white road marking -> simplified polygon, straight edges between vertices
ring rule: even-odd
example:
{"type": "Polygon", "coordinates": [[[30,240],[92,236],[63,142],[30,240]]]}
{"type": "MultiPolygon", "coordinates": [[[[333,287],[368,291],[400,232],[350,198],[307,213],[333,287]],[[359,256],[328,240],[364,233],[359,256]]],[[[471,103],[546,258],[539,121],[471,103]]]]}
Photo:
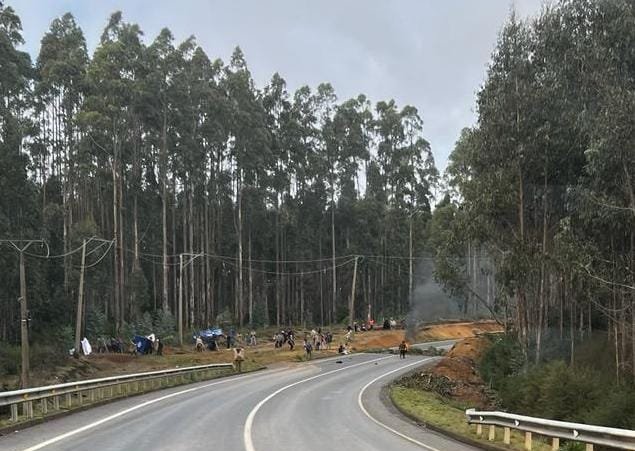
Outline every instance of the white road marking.
{"type": "Polygon", "coordinates": [[[315,379],[352,368],[395,357],[391,355],[392,356],[383,357],[355,364],[334,370],[323,373],[304,379],[295,382],[285,386],[277,390],[262,400],[252,409],[247,418],[244,425],[244,429],[243,438],[246,451],[256,451],[251,437],[254,418],[257,413],[262,406],[271,399],[280,393],[295,386],[315,379]]]}
{"type": "Polygon", "coordinates": [[[370,414],[364,406],[362,401],[362,397],[367,388],[379,380],[389,375],[408,367],[423,363],[430,359],[420,360],[416,362],[402,366],[402,367],[392,370],[377,377],[365,385],[360,391],[358,395],[358,404],[363,413],[371,420],[383,428],[408,441],[430,451],[439,451],[439,450],[423,443],[396,430],[374,418],[370,414]]]}
{"type": "Polygon", "coordinates": [[[85,431],[96,427],[102,424],[137,410],[161,401],[187,393],[200,390],[208,387],[253,377],[266,375],[286,370],[283,368],[269,371],[265,373],[261,372],[226,379],[180,391],[147,401],[124,410],[79,428],[70,431],[47,440],[25,449],[24,451],[35,451],[85,431]]]}

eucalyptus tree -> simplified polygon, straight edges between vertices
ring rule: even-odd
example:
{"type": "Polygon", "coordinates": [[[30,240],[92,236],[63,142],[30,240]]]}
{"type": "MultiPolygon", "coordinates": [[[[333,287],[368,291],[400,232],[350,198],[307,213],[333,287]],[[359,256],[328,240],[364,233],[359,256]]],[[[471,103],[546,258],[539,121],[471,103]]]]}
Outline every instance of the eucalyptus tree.
{"type": "MultiPolygon", "coordinates": [[[[173,37],[170,31],[164,27],[147,50],[147,66],[148,74],[145,81],[147,90],[155,95],[151,99],[152,107],[148,109],[148,126],[153,146],[158,149],[158,169],[161,193],[162,254],[162,287],[161,306],[164,311],[170,311],[169,296],[168,227],[168,210],[170,193],[168,189],[168,178],[170,174],[171,152],[170,146],[173,145],[174,130],[173,126],[174,94],[174,73],[176,69],[176,51],[173,44],[173,37]]],[[[172,242],[173,250],[176,243],[172,242]]],[[[176,182],[173,178],[173,188],[176,182]]]]}
{"type": "MultiPolygon", "coordinates": [[[[28,178],[27,168],[30,164],[26,138],[33,134],[34,130],[27,112],[30,105],[30,86],[33,75],[29,54],[18,49],[24,42],[22,35],[22,24],[12,7],[5,7],[0,1],[0,189],[3,194],[0,198],[0,237],[17,239],[30,239],[39,231],[41,218],[36,204],[37,188],[28,178]]],[[[11,337],[16,337],[19,323],[18,304],[15,300],[18,296],[17,275],[17,260],[4,244],[0,253],[0,263],[5,269],[0,276],[0,282],[5,289],[0,298],[0,318],[0,336],[4,341],[11,337]]]]}
{"type": "MultiPolygon", "coordinates": [[[[112,310],[117,330],[122,325],[126,312],[125,277],[126,271],[124,255],[124,216],[123,211],[125,170],[130,160],[130,144],[134,120],[134,104],[139,84],[140,73],[143,69],[142,61],[143,45],[140,39],[142,33],[138,25],[125,23],[120,12],[116,12],[111,17],[102,35],[87,72],[87,94],[80,118],[85,136],[94,150],[93,163],[98,169],[108,165],[112,176],[112,231],[114,239],[114,252],[113,267],[114,281],[112,310]]],[[[105,175],[103,170],[99,169],[100,176],[105,175]]]]}
{"type": "MultiPolygon", "coordinates": [[[[69,252],[70,229],[73,223],[73,203],[79,176],[80,162],[78,156],[78,132],[75,122],[75,116],[81,107],[85,89],[85,81],[88,57],[85,39],[82,31],[71,14],[67,13],[53,21],[49,30],[42,39],[36,66],[38,76],[35,91],[37,99],[37,113],[40,132],[39,141],[42,145],[43,152],[39,157],[39,168],[42,187],[43,205],[47,204],[47,180],[49,160],[51,167],[51,176],[60,179],[63,220],[63,253],[69,252]]],[[[65,257],[64,274],[64,288],[68,290],[70,263],[69,259],[65,257]]],[[[88,193],[84,193],[79,200],[83,202],[81,211],[85,211],[88,204],[88,193]]],[[[56,198],[58,193],[52,193],[51,197],[56,198]]]]}
{"type": "Polygon", "coordinates": [[[291,106],[285,80],[277,72],[264,89],[262,102],[266,115],[266,122],[270,135],[270,146],[272,158],[272,167],[268,168],[270,172],[269,179],[270,197],[275,209],[275,222],[274,226],[275,238],[276,281],[275,288],[275,311],[276,325],[279,326],[284,319],[284,287],[285,281],[282,277],[284,266],[281,262],[284,253],[282,239],[281,211],[283,207],[286,194],[290,193],[293,176],[298,174],[297,168],[291,166],[293,157],[299,156],[289,148],[295,134],[293,133],[294,127],[290,126],[291,116],[290,112],[291,106]]]}
{"type": "Polygon", "coordinates": [[[231,120],[230,127],[230,151],[234,173],[236,208],[235,224],[237,240],[237,249],[238,265],[236,273],[236,300],[234,308],[234,316],[242,327],[245,318],[244,299],[243,264],[243,211],[242,204],[244,186],[257,190],[261,187],[266,176],[266,168],[270,157],[269,134],[266,125],[266,119],[261,97],[256,89],[242,52],[238,46],[233,52],[224,81],[228,95],[231,100],[230,107],[231,120]]]}

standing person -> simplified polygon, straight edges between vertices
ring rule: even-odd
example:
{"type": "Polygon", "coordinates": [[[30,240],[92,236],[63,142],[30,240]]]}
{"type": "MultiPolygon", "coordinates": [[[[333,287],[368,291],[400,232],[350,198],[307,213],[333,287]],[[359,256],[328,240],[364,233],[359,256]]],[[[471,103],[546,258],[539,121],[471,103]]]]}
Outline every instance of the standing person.
{"type": "Polygon", "coordinates": [[[312,348],[313,350],[312,344],[310,341],[306,340],[304,342],[304,347],[307,360],[310,360],[312,355],[312,348]]]}
{"type": "Polygon", "coordinates": [[[250,333],[250,345],[252,346],[256,346],[257,343],[256,338],[256,334],[255,330],[252,329],[250,333]]]}
{"type": "Polygon", "coordinates": [[[400,359],[404,359],[406,358],[406,354],[408,350],[408,346],[405,340],[403,340],[399,346],[399,349],[400,359]]]}
{"type": "Polygon", "coordinates": [[[245,359],[245,353],[244,348],[243,348],[239,346],[233,349],[234,353],[234,368],[237,372],[241,372],[242,370],[242,363],[245,359]]]}
{"type": "Polygon", "coordinates": [[[157,345],[157,350],[156,354],[159,356],[162,356],[163,350],[164,344],[163,346],[163,341],[159,338],[156,339],[157,345]]]}

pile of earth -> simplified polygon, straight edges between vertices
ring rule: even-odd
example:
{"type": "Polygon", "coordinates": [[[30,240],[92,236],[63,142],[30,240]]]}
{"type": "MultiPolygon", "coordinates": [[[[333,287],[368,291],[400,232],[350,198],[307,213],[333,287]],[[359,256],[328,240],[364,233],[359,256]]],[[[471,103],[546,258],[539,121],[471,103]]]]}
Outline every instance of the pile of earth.
{"type": "Polygon", "coordinates": [[[463,405],[478,408],[487,409],[492,407],[492,400],[488,392],[486,385],[478,373],[476,365],[491,341],[485,337],[472,337],[459,342],[428,371],[414,373],[400,380],[399,384],[411,388],[415,388],[435,392],[442,396],[453,400],[463,405]]]}

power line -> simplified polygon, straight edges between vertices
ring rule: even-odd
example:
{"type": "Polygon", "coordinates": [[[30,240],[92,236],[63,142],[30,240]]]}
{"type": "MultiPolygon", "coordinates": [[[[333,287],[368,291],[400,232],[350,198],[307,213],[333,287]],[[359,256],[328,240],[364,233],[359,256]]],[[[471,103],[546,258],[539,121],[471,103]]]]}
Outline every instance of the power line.
{"type": "MultiPolygon", "coordinates": [[[[108,247],[102,256],[95,262],[89,265],[85,265],[84,268],[91,268],[96,266],[106,257],[113,246],[114,244],[114,240],[111,240],[109,245],[108,247]]],[[[96,251],[99,248],[95,248],[91,253],[96,251]]],[[[101,243],[103,244],[99,246],[101,247],[106,244],[105,243],[101,243]]]]}

